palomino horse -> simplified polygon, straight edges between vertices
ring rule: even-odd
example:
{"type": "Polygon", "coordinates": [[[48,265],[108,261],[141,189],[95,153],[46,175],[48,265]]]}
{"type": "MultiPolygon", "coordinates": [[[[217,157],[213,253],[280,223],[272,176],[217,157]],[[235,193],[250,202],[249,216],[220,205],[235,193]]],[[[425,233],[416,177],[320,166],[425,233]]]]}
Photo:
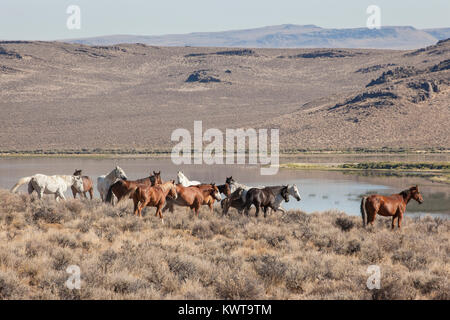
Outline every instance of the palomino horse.
{"type": "Polygon", "coordinates": [[[388,196],[376,195],[372,195],[362,198],[361,203],[361,211],[363,227],[365,227],[368,222],[373,226],[375,218],[377,214],[384,216],[392,216],[392,229],[394,229],[394,224],[396,217],[398,220],[398,228],[401,228],[401,222],[408,203],[412,198],[420,204],[424,202],[417,185],[399,193],[388,196]]]}
{"type": "MultiPolygon", "coordinates": [[[[245,209],[245,213],[248,217],[248,212],[252,204],[256,207],[256,211],[255,215],[258,217],[260,209],[263,208],[265,218],[267,213],[268,207],[275,211],[279,208],[275,205],[275,201],[276,197],[271,187],[267,187],[262,189],[256,188],[252,188],[248,191],[246,195],[245,209]]],[[[289,187],[285,186],[280,189],[280,194],[286,203],[289,201],[289,195],[288,188],[289,187]]]]}
{"type": "Polygon", "coordinates": [[[71,188],[73,195],[75,199],[78,192],[79,193],[86,198],[86,192],[89,192],[90,198],[92,201],[94,192],[93,187],[93,181],[87,176],[82,176],[82,170],[78,169],[76,169],[73,175],[76,176],[81,176],[83,183],[83,192],[79,192],[73,185],[71,188]]]}
{"type": "Polygon", "coordinates": [[[127,177],[125,173],[120,167],[116,166],[116,168],[112,170],[109,174],[105,175],[99,176],[97,180],[97,188],[100,194],[102,201],[104,201],[111,185],[117,181],[118,179],[127,180],[127,177]]]}
{"type": "Polygon", "coordinates": [[[113,193],[118,199],[117,203],[121,201],[122,199],[127,198],[132,198],[134,192],[138,186],[153,186],[158,184],[162,184],[161,175],[161,171],[157,172],[153,171],[153,174],[148,177],[140,179],[134,181],[124,180],[118,180],[113,184],[110,187],[107,194],[105,202],[113,204],[113,193]]]}
{"type": "Polygon", "coordinates": [[[178,184],[182,184],[185,187],[199,185],[202,183],[198,181],[192,181],[190,180],[184,175],[182,171],[178,171],[177,176],[177,182],[178,184]]]}
{"type": "Polygon", "coordinates": [[[70,187],[75,187],[79,192],[83,192],[83,185],[82,178],[78,176],[64,175],[57,175],[49,176],[41,174],[34,174],[36,175],[21,178],[14,186],[11,190],[12,193],[16,192],[19,187],[24,184],[28,183],[28,193],[30,194],[35,190],[41,200],[44,194],[54,194],[57,202],[60,199],[66,199],[64,195],[65,191],[70,187]]]}
{"type": "Polygon", "coordinates": [[[162,213],[162,209],[166,202],[166,198],[177,199],[177,193],[175,184],[174,180],[161,184],[153,186],[146,186],[142,185],[138,186],[133,195],[133,199],[135,206],[135,215],[139,214],[140,217],[142,217],[142,209],[147,206],[153,206],[157,208],[155,215],[161,218],[162,223],[164,223],[162,213]]]}
{"type": "Polygon", "coordinates": [[[174,205],[186,207],[190,208],[198,216],[201,205],[207,204],[207,200],[208,196],[216,198],[220,198],[220,195],[216,186],[210,186],[209,188],[205,188],[201,189],[196,186],[185,187],[181,184],[176,184],[176,190],[178,195],[177,199],[168,199],[167,204],[164,208],[163,211],[169,210],[170,212],[174,212],[174,205]]]}

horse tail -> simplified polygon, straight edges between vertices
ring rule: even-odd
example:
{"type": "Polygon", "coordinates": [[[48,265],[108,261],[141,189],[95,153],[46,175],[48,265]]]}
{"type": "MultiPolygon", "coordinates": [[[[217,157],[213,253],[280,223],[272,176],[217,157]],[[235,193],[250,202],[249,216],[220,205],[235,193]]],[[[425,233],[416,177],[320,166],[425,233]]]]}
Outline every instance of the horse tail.
{"type": "Polygon", "coordinates": [[[367,218],[366,203],[367,197],[363,197],[361,201],[360,212],[361,210],[362,223],[364,228],[366,227],[367,223],[367,218]]]}
{"type": "Polygon", "coordinates": [[[113,187],[118,183],[119,183],[120,180],[116,182],[110,186],[106,197],[105,202],[112,204],[113,204],[113,187]]]}
{"type": "Polygon", "coordinates": [[[11,189],[10,191],[13,193],[15,193],[20,186],[26,184],[30,182],[33,177],[31,176],[27,177],[24,177],[19,180],[11,189]]]}

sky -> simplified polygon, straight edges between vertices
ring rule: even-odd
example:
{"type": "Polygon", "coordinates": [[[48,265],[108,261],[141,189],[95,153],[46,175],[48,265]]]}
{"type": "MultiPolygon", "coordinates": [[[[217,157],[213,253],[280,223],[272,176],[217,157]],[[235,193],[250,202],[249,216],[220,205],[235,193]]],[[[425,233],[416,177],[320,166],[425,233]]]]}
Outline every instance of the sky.
{"type": "Polygon", "coordinates": [[[450,0],[310,0],[306,1],[300,0],[0,0],[0,40],[48,40],[78,38],[116,34],[154,35],[232,30],[283,24],[312,24],[328,28],[346,28],[365,27],[368,16],[366,10],[369,5],[378,5],[381,10],[381,25],[405,25],[421,28],[450,27],[450,0]],[[66,12],[70,5],[77,5],[80,10],[80,28],[69,29],[66,22],[71,15],[66,12]]]}

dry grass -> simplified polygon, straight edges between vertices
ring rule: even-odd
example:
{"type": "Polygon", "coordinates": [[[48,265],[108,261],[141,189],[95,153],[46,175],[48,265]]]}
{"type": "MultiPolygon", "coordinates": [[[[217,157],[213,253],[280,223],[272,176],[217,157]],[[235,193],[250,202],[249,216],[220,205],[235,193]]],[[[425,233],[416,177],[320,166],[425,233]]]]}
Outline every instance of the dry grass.
{"type": "Polygon", "coordinates": [[[143,220],[130,215],[132,203],[126,203],[114,208],[96,201],[69,200],[58,204],[48,198],[42,201],[0,190],[0,299],[330,299],[450,299],[449,273],[449,221],[435,218],[405,219],[403,231],[390,231],[388,219],[379,219],[375,230],[362,230],[360,219],[335,212],[308,214],[294,210],[283,216],[277,213],[265,218],[243,217],[234,212],[224,218],[203,208],[199,219],[191,216],[183,209],[179,209],[173,214],[167,214],[165,226],[153,214],[155,209],[149,209],[143,220]],[[73,263],[81,268],[81,290],[69,290],[65,285],[68,275],[64,269],[73,263]],[[377,264],[381,269],[381,290],[366,289],[367,266],[377,264]]]}

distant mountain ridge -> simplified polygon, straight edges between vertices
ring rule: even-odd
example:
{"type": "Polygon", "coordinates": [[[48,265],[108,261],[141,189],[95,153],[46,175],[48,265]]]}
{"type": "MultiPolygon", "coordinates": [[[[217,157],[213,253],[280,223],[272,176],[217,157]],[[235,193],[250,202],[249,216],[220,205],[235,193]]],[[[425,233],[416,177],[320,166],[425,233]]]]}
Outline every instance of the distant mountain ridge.
{"type": "Polygon", "coordinates": [[[388,26],[378,29],[358,28],[336,29],[319,27],[315,25],[300,25],[286,24],[259,28],[214,32],[200,32],[185,34],[173,34],[157,36],[131,35],[111,35],[87,38],[62,40],[65,42],[92,45],[110,45],[122,43],[143,43],[148,45],[163,46],[223,47],[279,48],[359,48],[382,49],[415,49],[434,44],[439,40],[450,38],[450,28],[419,29],[409,26],[388,26]]]}

